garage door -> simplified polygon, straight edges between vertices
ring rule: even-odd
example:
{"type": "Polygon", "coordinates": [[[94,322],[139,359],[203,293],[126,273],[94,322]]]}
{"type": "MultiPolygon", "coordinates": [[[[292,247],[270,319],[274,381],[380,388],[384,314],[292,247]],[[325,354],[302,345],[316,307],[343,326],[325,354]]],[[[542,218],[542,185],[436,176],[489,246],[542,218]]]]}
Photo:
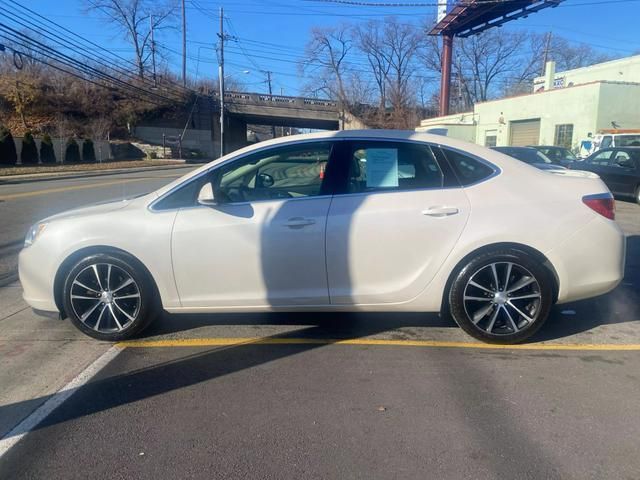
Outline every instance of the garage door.
{"type": "Polygon", "coordinates": [[[540,119],[534,119],[536,120],[514,121],[510,122],[510,146],[517,146],[538,145],[540,136],[540,119]]]}

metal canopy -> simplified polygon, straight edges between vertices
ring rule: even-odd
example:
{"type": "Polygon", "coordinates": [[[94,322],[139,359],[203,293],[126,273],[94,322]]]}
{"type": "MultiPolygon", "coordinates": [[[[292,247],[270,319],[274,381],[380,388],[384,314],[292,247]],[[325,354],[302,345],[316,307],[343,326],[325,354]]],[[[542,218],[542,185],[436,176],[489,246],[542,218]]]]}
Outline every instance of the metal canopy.
{"type": "Polygon", "coordinates": [[[455,3],[445,16],[430,30],[429,35],[447,35],[461,37],[466,37],[476,34],[493,27],[499,26],[509,21],[523,17],[548,7],[554,8],[565,0],[463,0],[455,3]]]}

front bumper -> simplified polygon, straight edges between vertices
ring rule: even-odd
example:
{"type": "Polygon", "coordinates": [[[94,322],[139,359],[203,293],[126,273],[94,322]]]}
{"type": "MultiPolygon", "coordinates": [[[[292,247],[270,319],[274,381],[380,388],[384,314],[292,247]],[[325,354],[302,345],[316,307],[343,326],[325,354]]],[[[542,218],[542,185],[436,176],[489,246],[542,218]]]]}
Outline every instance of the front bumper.
{"type": "Polygon", "coordinates": [[[54,294],[54,283],[56,268],[49,252],[35,243],[35,244],[22,250],[19,255],[18,269],[19,277],[23,290],[23,297],[26,303],[35,310],[45,312],[51,312],[55,314],[59,314],[59,310],[56,304],[54,294]]]}

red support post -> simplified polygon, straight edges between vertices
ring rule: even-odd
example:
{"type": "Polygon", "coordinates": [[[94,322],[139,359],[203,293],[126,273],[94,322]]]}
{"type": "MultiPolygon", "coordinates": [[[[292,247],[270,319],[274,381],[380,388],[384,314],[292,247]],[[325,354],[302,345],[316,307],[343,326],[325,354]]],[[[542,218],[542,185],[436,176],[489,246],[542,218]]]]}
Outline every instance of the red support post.
{"type": "Polygon", "coordinates": [[[441,85],[440,98],[439,115],[444,116],[449,114],[450,96],[451,72],[452,60],[453,34],[445,34],[443,37],[442,66],[441,85]]]}

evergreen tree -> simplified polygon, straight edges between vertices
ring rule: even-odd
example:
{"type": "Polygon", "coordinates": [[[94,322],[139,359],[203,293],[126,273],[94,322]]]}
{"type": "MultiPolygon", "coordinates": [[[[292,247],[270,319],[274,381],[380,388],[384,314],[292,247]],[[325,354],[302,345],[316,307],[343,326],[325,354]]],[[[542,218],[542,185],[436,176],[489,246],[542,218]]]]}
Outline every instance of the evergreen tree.
{"type": "Polygon", "coordinates": [[[38,164],[38,153],[36,144],[33,136],[30,131],[27,131],[24,136],[22,140],[22,148],[20,156],[22,164],[38,164]]]}
{"type": "Polygon", "coordinates": [[[83,162],[95,162],[96,158],[95,153],[93,141],[91,139],[87,139],[83,141],[82,152],[82,158],[83,162]]]}
{"type": "Polygon", "coordinates": [[[77,163],[81,160],[80,156],[80,152],[78,144],[75,139],[71,138],[67,141],[65,155],[65,160],[64,158],[65,163],[77,163]]]}
{"type": "Polygon", "coordinates": [[[17,162],[17,157],[15,145],[12,135],[9,129],[5,127],[0,127],[0,164],[11,165],[15,165],[17,162]]]}
{"type": "Polygon", "coordinates": [[[53,144],[51,137],[47,134],[45,134],[42,139],[40,147],[40,159],[43,164],[56,164],[56,159],[53,144]]]}

